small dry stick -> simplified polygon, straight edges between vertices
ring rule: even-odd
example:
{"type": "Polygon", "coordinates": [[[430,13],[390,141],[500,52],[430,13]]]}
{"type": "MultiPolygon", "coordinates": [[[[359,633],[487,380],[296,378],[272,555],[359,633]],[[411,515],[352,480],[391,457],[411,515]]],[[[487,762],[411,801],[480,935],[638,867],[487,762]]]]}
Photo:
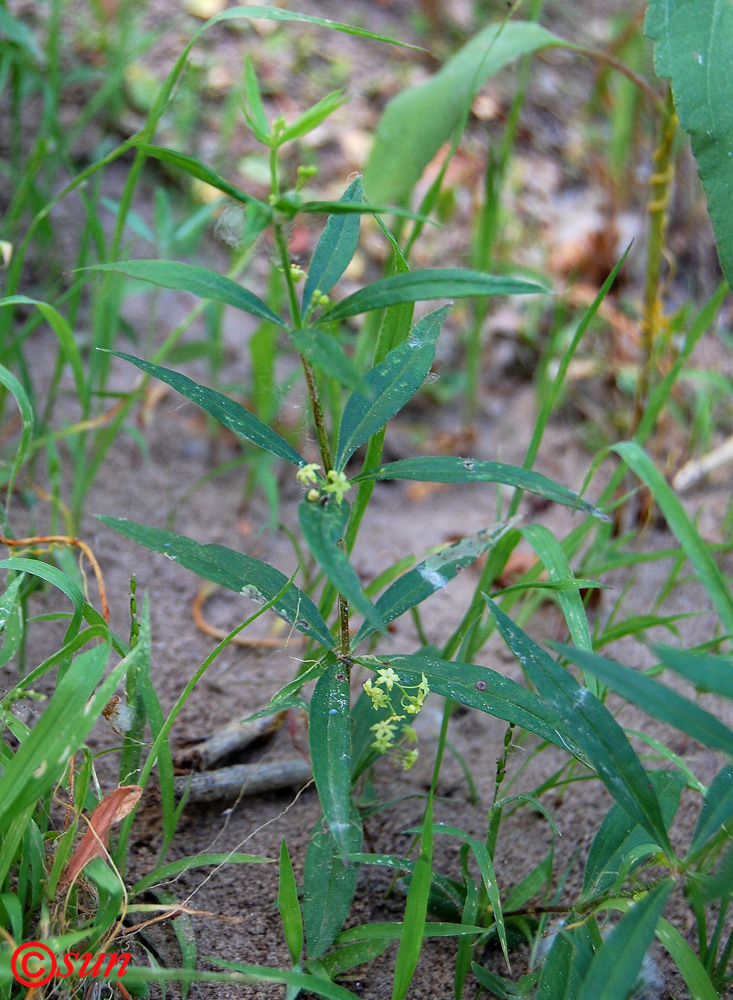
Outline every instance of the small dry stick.
{"type": "Polygon", "coordinates": [[[174,778],[176,796],[180,797],[187,793],[187,803],[235,802],[242,797],[305,785],[312,778],[310,765],[302,758],[294,758],[264,764],[244,765],[235,765],[215,770],[174,778]]]}

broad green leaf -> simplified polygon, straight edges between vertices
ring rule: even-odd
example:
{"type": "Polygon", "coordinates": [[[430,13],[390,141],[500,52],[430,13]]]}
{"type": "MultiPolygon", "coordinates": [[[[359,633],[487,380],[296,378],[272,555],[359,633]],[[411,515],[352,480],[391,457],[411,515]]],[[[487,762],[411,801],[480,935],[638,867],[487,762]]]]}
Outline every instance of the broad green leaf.
{"type": "Polygon", "coordinates": [[[330,582],[349,602],[354,610],[362,614],[374,630],[383,631],[385,626],[374,607],[365,595],[359,579],[344,550],[340,547],[349,515],[349,506],[344,500],[339,505],[334,498],[330,498],[325,505],[305,499],[299,504],[299,519],[303,535],[312,553],[325,572],[330,582]]]}
{"type": "Polygon", "coordinates": [[[364,391],[366,383],[353,363],[344,352],[336,339],[330,334],[313,325],[304,328],[288,330],[289,335],[297,351],[325,373],[345,387],[354,391],[364,391]]]}
{"type": "Polygon", "coordinates": [[[174,150],[141,142],[137,144],[139,149],[147,155],[179,168],[191,176],[208,184],[245,206],[254,206],[268,219],[272,218],[273,212],[271,206],[234,186],[212,170],[197,160],[184,154],[174,150]]]}
{"type": "MultiPolygon", "coordinates": [[[[342,275],[353,257],[357,247],[359,233],[360,215],[350,215],[330,216],[318,241],[311,260],[303,293],[303,311],[307,315],[311,308],[311,302],[316,292],[327,294],[342,275]]],[[[359,203],[363,201],[363,187],[361,177],[357,177],[349,186],[340,201],[359,203]]]]}
{"type": "Polygon", "coordinates": [[[166,383],[214,417],[224,426],[233,431],[236,435],[245,439],[276,456],[299,467],[306,464],[305,459],[285,440],[248,410],[222,393],[197,383],[185,376],[166,368],[121,352],[110,352],[134,365],[146,373],[166,383]]]}
{"type": "Polygon", "coordinates": [[[418,860],[410,882],[405,910],[403,929],[395,965],[392,1000],[403,1000],[407,993],[422,949],[432,870],[433,838],[433,801],[430,793],[423,823],[418,860]]]}
{"type": "Polygon", "coordinates": [[[655,40],[655,67],[659,76],[670,79],[675,106],[682,128],[689,134],[701,181],[707,197],[708,208],[716,238],[722,269],[729,283],[733,283],[733,212],[730,195],[733,184],[733,79],[731,73],[731,47],[733,43],[733,6],[726,0],[650,0],[644,29],[646,34],[655,40]]]}
{"type": "MultiPolygon", "coordinates": [[[[350,910],[358,879],[359,865],[354,862],[344,865],[339,849],[330,831],[321,818],[315,827],[307,850],[304,869],[303,904],[308,958],[319,958],[334,943],[350,910]]],[[[349,841],[348,850],[349,856],[360,851],[362,844],[362,827],[358,810],[352,803],[350,810],[351,821],[348,832],[349,841]]]]}
{"type": "Polygon", "coordinates": [[[407,340],[391,351],[383,361],[363,376],[369,392],[369,397],[357,392],[353,393],[346,402],[341,420],[336,460],[336,471],[342,471],[357,448],[382,429],[391,417],[401,410],[417,391],[428,373],[434,358],[436,341],[450,307],[444,307],[429,314],[416,324],[407,340]]]}
{"type": "Polygon", "coordinates": [[[94,265],[81,270],[111,271],[121,273],[131,278],[174,290],[184,291],[202,298],[230,305],[244,312],[284,328],[289,328],[261,299],[225,275],[197,266],[174,261],[152,259],[94,265]]]}
{"type": "Polygon", "coordinates": [[[726,765],[718,773],[713,780],[706,794],[690,847],[689,854],[693,854],[706,844],[708,840],[718,832],[723,824],[728,822],[733,814],[733,767],[726,765]]]}
{"type": "Polygon", "coordinates": [[[669,688],[640,672],[606,658],[557,643],[553,643],[554,648],[584,670],[599,678],[603,683],[652,716],[678,729],[704,745],[724,752],[733,757],[733,731],[718,719],[698,705],[669,688]]]}
{"type": "MultiPolygon", "coordinates": [[[[505,641],[540,694],[555,711],[575,744],[579,747],[590,766],[594,768],[612,796],[651,836],[664,850],[671,853],[671,848],[656,794],[642,765],[622,729],[602,703],[586,688],[579,685],[572,675],[535,643],[487,596],[487,602],[505,641]]],[[[574,655],[581,655],[581,651],[573,650],[574,655]]]]}
{"type": "MultiPolygon", "coordinates": [[[[437,591],[445,587],[462,569],[471,564],[515,525],[513,520],[464,537],[453,543],[445,546],[397,579],[376,602],[376,609],[384,622],[389,623],[425,600],[437,591]]],[[[370,633],[369,627],[365,622],[360,629],[353,643],[354,648],[370,633]]]]}
{"type": "Polygon", "coordinates": [[[516,682],[486,667],[437,659],[421,653],[391,656],[387,660],[376,661],[378,667],[391,666],[400,672],[401,680],[410,685],[418,685],[423,673],[428,681],[430,691],[503,720],[511,722],[578,756],[567,731],[554,711],[535,694],[516,682]]]}
{"type": "Polygon", "coordinates": [[[654,938],[656,927],[667,899],[674,885],[674,880],[669,878],[632,904],[628,911],[610,933],[596,954],[581,987],[579,1000],[626,1000],[636,981],[645,955],[654,938]]]}
{"type": "MultiPolygon", "coordinates": [[[[648,842],[648,834],[619,804],[614,804],[605,816],[592,841],[585,866],[581,901],[585,901],[606,891],[613,887],[625,861],[637,848],[648,842]]],[[[676,813],[686,777],[678,771],[651,771],[648,776],[658,796],[664,824],[669,829],[676,813]]],[[[636,863],[626,870],[632,871],[636,863]]]]}
{"type": "MultiPolygon", "coordinates": [[[[341,663],[337,663],[324,672],[315,685],[310,705],[309,720],[309,741],[314,779],[325,817],[339,851],[343,865],[347,864],[356,836],[351,808],[351,722],[348,678],[341,663]]],[[[362,831],[358,828],[360,842],[362,831]]]]}
{"type": "Polygon", "coordinates": [[[298,962],[303,948],[303,927],[296,882],[285,838],[281,840],[278,906],[282,917],[285,939],[294,966],[298,962]]]}
{"type": "MultiPolygon", "coordinates": [[[[704,543],[675,494],[643,449],[633,442],[623,442],[612,447],[639,478],[644,481],[700,580],[716,610],[726,633],[733,636],[733,597],[720,570],[713,559],[708,546],[704,543]]],[[[720,0],[724,3],[730,0],[720,0]]]]}
{"type": "Polygon", "coordinates": [[[381,279],[348,296],[319,316],[318,323],[326,323],[401,303],[423,301],[446,298],[455,299],[468,297],[525,294],[547,294],[548,289],[538,284],[517,279],[493,276],[485,273],[455,268],[435,268],[408,272],[381,279]]]}
{"type": "Polygon", "coordinates": [[[656,644],[651,647],[664,665],[693,683],[700,692],[710,692],[733,700],[733,660],[729,657],[716,656],[710,653],[692,652],[673,648],[663,644],[656,644]]]}
{"type": "MultiPolygon", "coordinates": [[[[276,597],[288,583],[288,578],[269,564],[224,546],[213,544],[203,545],[188,537],[164,530],[139,524],[129,519],[99,516],[103,523],[136,542],[163,555],[205,579],[263,605],[276,597]]],[[[280,597],[273,611],[300,631],[310,636],[329,649],[335,644],[318,610],[307,595],[291,584],[280,597]]]]}
{"type": "Polygon", "coordinates": [[[690,992],[691,1000],[720,1000],[720,995],[711,982],[709,976],[697,955],[693,952],[689,944],[676,928],[665,919],[659,918],[656,929],[656,937],[670,954],[681,974],[690,992]]]}
{"type": "Polygon", "coordinates": [[[532,492],[547,499],[579,510],[605,521],[609,520],[608,516],[573,492],[538,473],[511,465],[454,456],[432,456],[397,461],[364,471],[353,480],[357,482],[370,479],[391,480],[397,479],[430,482],[458,483],[473,482],[496,482],[532,492]]]}
{"type": "Polygon", "coordinates": [[[517,57],[543,48],[567,45],[559,38],[532,22],[509,22],[489,25],[465,45],[426,83],[404,91],[390,102],[378,123],[375,140],[364,174],[365,187],[371,200],[401,203],[406,199],[425,168],[460,123],[474,96],[488,78],[517,57]]]}

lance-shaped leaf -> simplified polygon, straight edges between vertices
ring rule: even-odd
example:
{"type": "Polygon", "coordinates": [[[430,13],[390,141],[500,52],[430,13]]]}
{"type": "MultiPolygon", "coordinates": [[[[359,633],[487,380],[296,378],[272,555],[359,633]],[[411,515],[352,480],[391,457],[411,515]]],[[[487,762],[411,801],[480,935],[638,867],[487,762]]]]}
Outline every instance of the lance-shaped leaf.
{"type": "Polygon", "coordinates": [[[689,134],[701,181],[707,197],[708,208],[716,238],[721,265],[729,283],[733,282],[733,208],[730,195],[733,184],[733,78],[731,74],[731,41],[733,37],[733,5],[725,0],[650,0],[644,29],[646,34],[655,40],[655,67],[659,76],[670,79],[676,109],[683,129],[689,134]]]}
{"type": "MultiPolygon", "coordinates": [[[[321,818],[312,833],[305,860],[303,890],[303,907],[308,957],[317,959],[333,944],[341,929],[351,907],[359,872],[359,863],[351,862],[345,866],[332,834],[321,818]]],[[[351,802],[350,813],[348,855],[352,856],[360,851],[362,844],[362,826],[359,812],[351,802]]]]}
{"type": "Polygon", "coordinates": [[[378,123],[375,142],[365,169],[365,185],[369,199],[402,202],[409,194],[425,168],[460,123],[474,96],[490,76],[521,55],[552,46],[568,45],[564,41],[532,22],[508,22],[490,25],[468,42],[426,83],[404,91],[390,102],[378,123]]]}
{"type": "Polygon", "coordinates": [[[601,702],[586,688],[579,685],[573,676],[532,640],[492,601],[486,596],[487,603],[507,644],[540,694],[555,711],[576,745],[597,773],[612,796],[651,836],[652,840],[670,854],[671,847],[656,794],[642,765],[621,727],[601,702]]]}
{"type": "Polygon", "coordinates": [[[382,362],[370,370],[363,378],[370,392],[368,397],[358,392],[353,393],[347,401],[342,415],[336,459],[336,469],[341,472],[358,447],[383,428],[389,419],[402,409],[419,388],[429,371],[434,358],[436,341],[449,308],[443,307],[424,317],[412,330],[408,339],[389,353],[382,362]]]}
{"type": "MultiPolygon", "coordinates": [[[[307,313],[310,308],[313,296],[316,291],[326,295],[343,274],[354,255],[358,243],[360,215],[331,215],[327,221],[312,257],[303,294],[303,309],[307,313]]],[[[340,201],[347,203],[359,203],[363,201],[363,189],[361,177],[357,177],[346,190],[340,201]]]]}
{"type": "Polygon", "coordinates": [[[81,841],[68,863],[60,882],[62,887],[72,882],[92,859],[105,856],[108,845],[111,827],[121,822],[133,809],[142,795],[142,787],[135,785],[125,785],[115,789],[104,797],[94,810],[89,820],[89,824],[81,841]]]}
{"type": "MultiPolygon", "coordinates": [[[[500,539],[520,518],[516,518],[509,521],[464,537],[454,543],[447,545],[398,578],[377,600],[376,609],[385,623],[391,622],[447,585],[462,569],[471,564],[500,539]]],[[[354,647],[372,631],[365,622],[354,639],[354,647]]]]}
{"type": "Polygon", "coordinates": [[[214,417],[224,426],[233,431],[236,435],[245,439],[276,456],[299,467],[306,465],[305,459],[283,438],[243,406],[221,393],[208,387],[198,384],[186,376],[166,368],[121,352],[110,352],[134,365],[144,372],[166,383],[214,417]]]}
{"type": "Polygon", "coordinates": [[[378,665],[390,666],[397,670],[403,683],[413,686],[420,684],[422,673],[426,677],[431,692],[512,723],[567,751],[584,760],[555,711],[533,692],[514,681],[486,667],[443,660],[418,653],[416,654],[390,656],[388,661],[377,660],[378,665]]]}
{"type": "Polygon", "coordinates": [[[363,472],[353,479],[357,482],[368,479],[387,480],[405,480],[450,483],[483,482],[496,482],[532,492],[547,499],[579,510],[605,521],[610,520],[606,514],[568,489],[538,473],[507,464],[452,456],[431,456],[391,462],[363,472]]]}
{"type": "Polygon", "coordinates": [[[348,296],[319,317],[320,323],[333,321],[394,305],[399,303],[509,294],[547,294],[548,288],[532,282],[490,275],[485,273],[455,268],[440,269],[425,269],[391,276],[377,281],[348,296]]]}
{"type": "Polygon", "coordinates": [[[339,545],[349,516],[349,505],[344,501],[337,503],[334,497],[323,506],[317,502],[302,501],[299,507],[299,518],[302,532],[311,551],[324,570],[330,582],[366,620],[374,630],[384,631],[385,625],[364,592],[355,570],[351,565],[345,552],[339,545]]]}
{"type": "Polygon", "coordinates": [[[310,636],[328,648],[332,648],[334,643],[329,631],[318,610],[309,597],[292,583],[288,586],[288,578],[272,566],[257,559],[218,544],[201,544],[188,537],[121,518],[101,516],[100,520],[109,527],[152,550],[162,554],[205,579],[254,601],[261,606],[280,596],[271,610],[300,631],[310,636]]]}
{"type": "Polygon", "coordinates": [[[302,329],[288,331],[290,337],[297,351],[339,383],[349,389],[362,392],[367,390],[366,383],[353,363],[344,352],[335,338],[330,334],[314,326],[309,326],[302,329]]]}
{"type": "Polygon", "coordinates": [[[689,853],[692,855],[707,843],[733,815],[733,767],[726,765],[718,773],[713,780],[706,794],[694,834],[689,853]]]}
{"type": "MultiPolygon", "coordinates": [[[[325,671],[315,685],[309,711],[309,741],[314,779],[327,822],[344,864],[348,863],[350,853],[354,848],[355,834],[351,809],[351,722],[348,678],[340,662],[325,671]]],[[[360,843],[361,831],[358,827],[360,843]]]]}
{"type": "Polygon", "coordinates": [[[94,265],[81,270],[115,271],[137,280],[145,281],[161,287],[188,292],[204,299],[220,302],[284,328],[289,326],[278,316],[257,296],[226,276],[204,268],[179,262],[152,259],[94,265]]]}
{"type": "Polygon", "coordinates": [[[694,652],[676,649],[663,644],[656,644],[651,647],[664,665],[693,683],[698,690],[704,692],[711,692],[733,700],[733,661],[730,657],[716,656],[710,653],[694,652]]]}
{"type": "Polygon", "coordinates": [[[584,670],[599,678],[602,682],[630,702],[637,705],[650,715],[678,729],[704,745],[733,756],[733,731],[717,718],[698,705],[669,688],[638,671],[601,656],[558,643],[552,643],[553,647],[584,670]]]}

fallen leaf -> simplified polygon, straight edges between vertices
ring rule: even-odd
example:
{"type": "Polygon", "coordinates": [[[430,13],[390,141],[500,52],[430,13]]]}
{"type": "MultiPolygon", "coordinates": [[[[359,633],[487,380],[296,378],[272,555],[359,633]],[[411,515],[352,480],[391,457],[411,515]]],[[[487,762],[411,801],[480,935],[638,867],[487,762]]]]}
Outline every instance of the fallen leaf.
{"type": "Polygon", "coordinates": [[[104,797],[94,810],[89,820],[88,829],[69,861],[60,882],[62,887],[72,883],[90,861],[105,854],[108,846],[111,827],[122,821],[134,809],[142,794],[142,787],[135,785],[119,786],[104,797]]]}

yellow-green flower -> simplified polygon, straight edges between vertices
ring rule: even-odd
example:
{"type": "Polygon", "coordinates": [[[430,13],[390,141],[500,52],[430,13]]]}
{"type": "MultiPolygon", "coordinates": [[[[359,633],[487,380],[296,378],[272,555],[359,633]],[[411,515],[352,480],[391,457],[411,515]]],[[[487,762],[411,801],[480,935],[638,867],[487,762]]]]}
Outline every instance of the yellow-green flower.
{"type": "Polygon", "coordinates": [[[409,770],[414,765],[418,758],[418,752],[416,748],[407,752],[402,758],[401,764],[404,770],[409,770]]]}
{"type": "Polygon", "coordinates": [[[388,690],[392,690],[394,684],[399,682],[399,676],[391,667],[379,669],[377,672],[378,676],[377,684],[384,684],[388,690]]]}
{"type": "Polygon", "coordinates": [[[386,692],[376,685],[375,686],[369,678],[363,685],[365,693],[371,699],[375,710],[381,707],[388,707],[389,700],[386,692]]]}
{"type": "Polygon", "coordinates": [[[310,484],[315,484],[318,480],[316,473],[320,469],[320,465],[316,463],[310,463],[298,469],[296,473],[296,478],[305,485],[310,484]]]}
{"type": "Polygon", "coordinates": [[[333,470],[329,470],[327,474],[328,484],[323,488],[326,492],[334,494],[339,505],[343,500],[344,494],[352,488],[352,484],[348,480],[344,473],[333,470]]]}

